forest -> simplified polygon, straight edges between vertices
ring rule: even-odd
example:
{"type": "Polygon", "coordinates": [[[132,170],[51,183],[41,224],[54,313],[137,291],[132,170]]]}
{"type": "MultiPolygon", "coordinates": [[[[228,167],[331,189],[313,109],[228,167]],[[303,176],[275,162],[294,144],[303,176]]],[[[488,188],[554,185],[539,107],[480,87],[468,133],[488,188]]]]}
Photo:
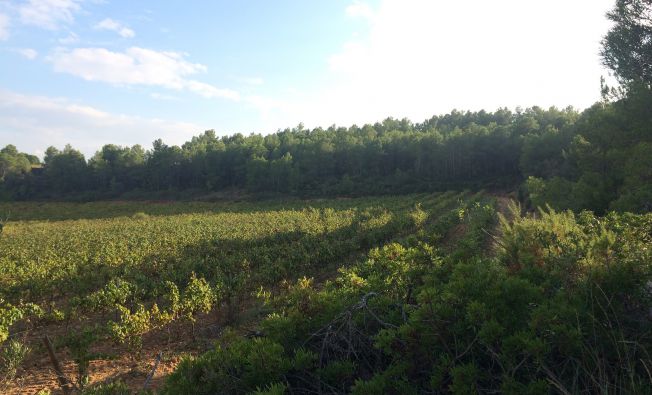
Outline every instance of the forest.
{"type": "Polygon", "coordinates": [[[151,149],[106,145],[87,161],[80,152],[69,146],[62,149],[47,148],[42,164],[36,157],[20,153],[11,145],[5,146],[0,157],[2,192],[6,199],[26,200],[43,199],[94,200],[112,198],[184,197],[230,189],[244,190],[261,196],[292,195],[303,197],[332,196],[360,196],[374,194],[427,192],[464,188],[514,189],[522,185],[521,192],[537,206],[547,202],[558,208],[589,209],[599,213],[612,209],[642,212],[652,205],[650,182],[652,136],[650,132],[652,94],[648,86],[632,83],[624,97],[611,98],[606,92],[604,100],[584,111],[534,108],[512,111],[503,109],[493,112],[454,112],[418,123],[390,118],[372,125],[307,130],[300,126],[264,136],[258,134],[217,137],[213,131],[207,131],[178,147],[155,141],[151,149]]]}
{"type": "Polygon", "coordinates": [[[618,81],[613,87],[602,81],[601,99],[588,109],[529,108],[489,112],[454,111],[419,122],[389,118],[372,125],[305,129],[303,125],[269,134],[219,136],[208,130],[179,147],[156,140],[151,148],[105,145],[90,159],[71,146],[47,148],[42,159],[7,145],[0,151],[0,392],[10,394],[144,395],[223,394],[277,395],[286,394],[652,394],[652,96],[652,3],[647,0],[618,0],[608,16],[614,24],[602,42],[602,60],[618,81]]]}

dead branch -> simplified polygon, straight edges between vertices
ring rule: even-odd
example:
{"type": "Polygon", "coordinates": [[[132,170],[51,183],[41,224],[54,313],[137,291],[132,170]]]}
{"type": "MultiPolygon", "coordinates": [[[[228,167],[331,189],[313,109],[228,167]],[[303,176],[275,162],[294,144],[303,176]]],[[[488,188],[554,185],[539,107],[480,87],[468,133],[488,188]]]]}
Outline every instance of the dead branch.
{"type": "Polygon", "coordinates": [[[155,373],[161,361],[162,357],[162,352],[159,352],[157,356],[154,364],[152,369],[148,375],[143,386],[143,390],[147,389],[155,373]]]}
{"type": "Polygon", "coordinates": [[[52,363],[59,382],[61,388],[65,395],[69,395],[75,387],[68,379],[64,374],[59,361],[55,354],[52,344],[48,336],[47,335],[42,339],[47,349],[50,359],[52,363]]]}

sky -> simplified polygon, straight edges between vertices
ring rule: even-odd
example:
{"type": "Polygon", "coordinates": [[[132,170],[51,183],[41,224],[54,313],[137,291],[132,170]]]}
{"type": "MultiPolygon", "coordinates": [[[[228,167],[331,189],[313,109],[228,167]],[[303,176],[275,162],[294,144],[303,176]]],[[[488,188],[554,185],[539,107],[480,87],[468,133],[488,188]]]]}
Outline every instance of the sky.
{"type": "Polygon", "coordinates": [[[302,123],[308,127],[373,123],[391,116],[419,122],[454,109],[472,111],[535,106],[584,109],[600,99],[600,77],[609,75],[599,62],[600,41],[610,26],[605,16],[615,0],[313,0],[213,0],[128,1],[124,0],[0,0],[0,146],[14,144],[21,151],[41,156],[48,146],[62,147],[69,143],[89,157],[104,144],[150,146],[156,138],[178,145],[211,128],[219,135],[269,133],[302,123]]]}

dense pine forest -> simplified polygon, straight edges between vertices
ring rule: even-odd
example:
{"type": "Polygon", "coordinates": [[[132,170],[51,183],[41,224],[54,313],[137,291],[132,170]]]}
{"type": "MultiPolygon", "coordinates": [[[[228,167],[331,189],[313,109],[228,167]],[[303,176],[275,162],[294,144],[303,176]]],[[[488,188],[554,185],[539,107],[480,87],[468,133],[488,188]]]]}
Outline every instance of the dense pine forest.
{"type": "Polygon", "coordinates": [[[512,111],[503,109],[493,112],[454,112],[415,124],[407,120],[387,119],[372,125],[307,130],[300,126],[264,136],[258,134],[217,137],[213,131],[207,131],[179,147],[166,145],[160,140],[155,141],[151,149],[106,145],[87,161],[80,152],[69,146],[62,149],[48,148],[42,164],[36,157],[20,153],[10,144],[2,150],[3,196],[12,199],[92,199],[125,197],[188,196],[234,188],[260,194],[290,194],[305,197],[408,193],[464,188],[512,189],[523,184],[522,192],[538,206],[547,202],[558,208],[588,209],[601,213],[609,209],[640,211],[649,209],[652,202],[650,183],[651,151],[652,95],[648,86],[633,83],[625,96],[604,100],[584,111],[534,108],[512,111]]]}
{"type": "Polygon", "coordinates": [[[21,152],[9,143],[0,152],[0,392],[9,394],[162,395],[401,394],[652,394],[652,4],[649,0],[618,0],[608,16],[614,25],[602,41],[602,62],[613,71],[617,86],[602,85],[602,98],[587,110],[543,108],[455,111],[418,123],[390,118],[372,125],[305,129],[302,125],[270,134],[219,136],[208,130],[179,147],[156,140],[151,148],[105,145],[90,159],[71,146],[46,149],[44,159],[21,152]]]}

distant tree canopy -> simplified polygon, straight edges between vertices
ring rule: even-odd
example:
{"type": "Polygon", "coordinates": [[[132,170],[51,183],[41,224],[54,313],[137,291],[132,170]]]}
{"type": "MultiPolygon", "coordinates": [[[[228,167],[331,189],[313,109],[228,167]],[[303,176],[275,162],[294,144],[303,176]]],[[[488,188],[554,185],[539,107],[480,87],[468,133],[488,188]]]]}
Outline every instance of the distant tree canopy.
{"type": "Polygon", "coordinates": [[[35,156],[23,153],[19,153],[16,147],[10,144],[0,150],[0,197],[3,197],[2,189],[16,190],[21,188],[25,178],[28,176],[33,165],[39,165],[39,159],[35,156]]]}
{"type": "Polygon", "coordinates": [[[390,118],[372,125],[305,129],[302,125],[265,136],[257,134],[218,137],[211,129],[180,146],[168,146],[159,138],[148,151],[139,146],[125,147],[107,144],[87,162],[81,153],[69,146],[60,151],[53,147],[46,149],[42,171],[29,173],[30,165],[39,163],[9,145],[2,150],[3,187],[5,196],[14,199],[69,198],[97,199],[121,196],[148,197],[179,191],[202,193],[233,188],[258,193],[278,193],[302,196],[388,194],[462,188],[515,188],[525,180],[527,196],[537,205],[548,203],[560,208],[589,209],[599,212],[612,208],[644,211],[652,199],[650,165],[652,138],[651,91],[640,87],[618,102],[597,104],[581,113],[569,108],[544,110],[537,107],[514,112],[504,109],[493,112],[454,112],[418,123],[390,118]]]}
{"type": "Polygon", "coordinates": [[[155,141],[151,149],[105,145],[87,162],[80,152],[69,146],[60,151],[52,146],[46,150],[42,171],[23,175],[20,188],[8,188],[12,196],[19,199],[61,197],[81,192],[93,192],[104,197],[136,190],[145,191],[198,190],[214,191],[229,188],[246,189],[253,192],[295,193],[300,195],[394,193],[457,187],[470,187],[481,184],[511,185],[522,177],[519,168],[521,147],[525,141],[531,146],[541,133],[551,133],[572,124],[579,115],[571,109],[564,110],[532,108],[514,113],[504,109],[491,113],[481,111],[476,113],[454,111],[447,115],[431,118],[420,124],[389,118],[373,125],[305,129],[303,125],[265,136],[257,134],[219,137],[212,130],[195,137],[180,147],[167,145],[161,140],[155,141]]]}

